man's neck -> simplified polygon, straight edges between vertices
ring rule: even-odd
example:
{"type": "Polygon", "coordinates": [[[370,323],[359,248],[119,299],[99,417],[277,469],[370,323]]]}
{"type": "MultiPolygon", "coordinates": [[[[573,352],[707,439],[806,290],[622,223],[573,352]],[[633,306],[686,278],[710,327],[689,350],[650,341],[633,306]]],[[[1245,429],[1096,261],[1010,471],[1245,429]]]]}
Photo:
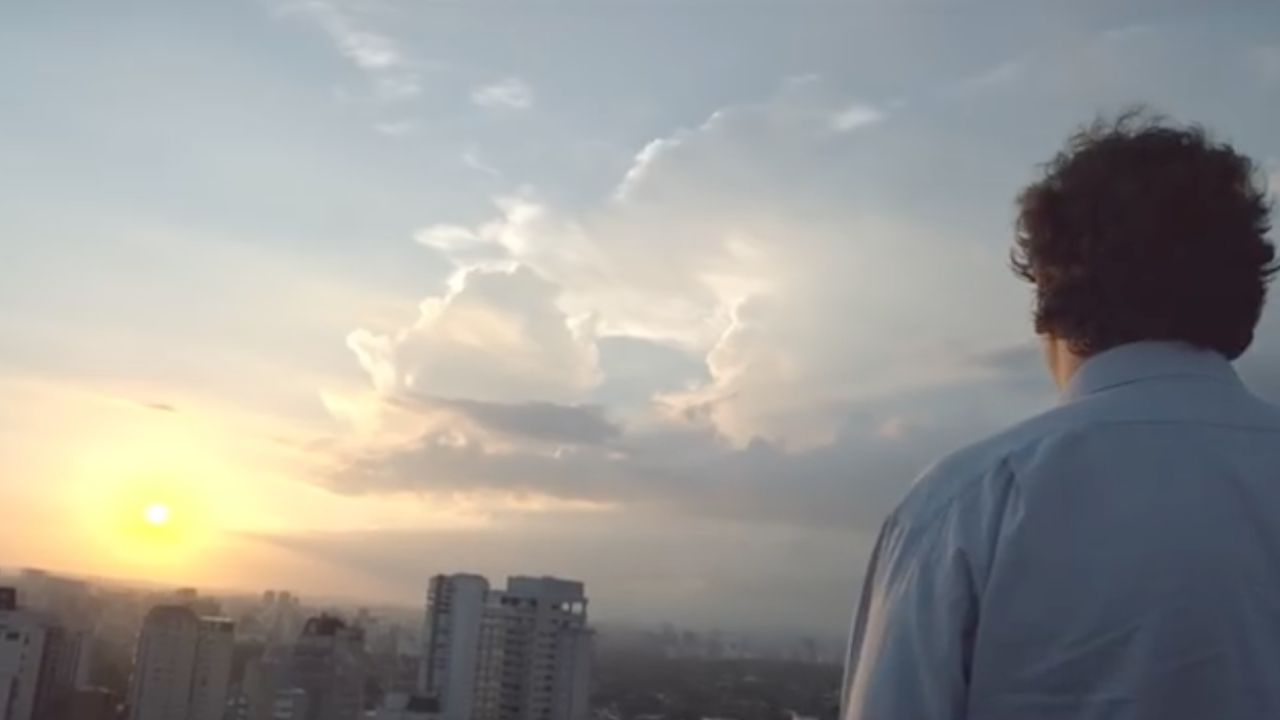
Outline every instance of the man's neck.
{"type": "Polygon", "coordinates": [[[1072,351],[1068,342],[1060,338],[1049,336],[1041,336],[1041,342],[1042,352],[1046,365],[1055,384],[1060,391],[1065,390],[1068,384],[1085,360],[1072,351]]]}

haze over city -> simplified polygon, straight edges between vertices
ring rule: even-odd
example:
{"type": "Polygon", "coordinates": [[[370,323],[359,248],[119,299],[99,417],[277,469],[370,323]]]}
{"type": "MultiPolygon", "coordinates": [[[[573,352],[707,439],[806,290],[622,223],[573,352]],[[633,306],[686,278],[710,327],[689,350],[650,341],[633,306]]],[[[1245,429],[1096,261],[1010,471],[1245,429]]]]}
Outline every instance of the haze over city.
{"type": "MultiPolygon", "coordinates": [[[[1280,7],[1254,3],[983,2],[520,3],[389,0],[230,0],[192,4],[126,1],[21,4],[0,11],[0,565],[215,588],[287,587],[302,593],[420,606],[426,577],[438,572],[559,575],[588,583],[594,619],[844,631],[867,554],[883,517],[930,460],[1040,408],[1053,396],[1030,335],[1028,291],[1007,272],[1014,195],[1076,125],[1136,102],[1209,127],[1266,166],[1280,188],[1280,7]]],[[[1261,395],[1280,401],[1280,319],[1270,312],[1240,372],[1261,395]]]]}

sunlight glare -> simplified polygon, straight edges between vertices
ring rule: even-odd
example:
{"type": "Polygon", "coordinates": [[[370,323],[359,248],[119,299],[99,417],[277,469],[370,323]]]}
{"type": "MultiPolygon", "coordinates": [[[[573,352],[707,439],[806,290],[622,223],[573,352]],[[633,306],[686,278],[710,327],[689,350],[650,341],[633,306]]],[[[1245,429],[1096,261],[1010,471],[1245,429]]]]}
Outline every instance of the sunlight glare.
{"type": "Polygon", "coordinates": [[[111,441],[89,444],[78,452],[77,494],[82,525],[92,535],[99,550],[108,554],[102,561],[116,567],[146,568],[149,575],[165,568],[185,567],[202,555],[220,537],[219,493],[212,491],[211,471],[219,470],[217,458],[198,431],[172,423],[167,427],[140,423],[111,437],[111,441]]]}
{"type": "Polygon", "coordinates": [[[161,525],[167,522],[169,518],[169,510],[165,505],[154,503],[147,506],[144,511],[144,516],[147,522],[153,525],[161,525]]]}

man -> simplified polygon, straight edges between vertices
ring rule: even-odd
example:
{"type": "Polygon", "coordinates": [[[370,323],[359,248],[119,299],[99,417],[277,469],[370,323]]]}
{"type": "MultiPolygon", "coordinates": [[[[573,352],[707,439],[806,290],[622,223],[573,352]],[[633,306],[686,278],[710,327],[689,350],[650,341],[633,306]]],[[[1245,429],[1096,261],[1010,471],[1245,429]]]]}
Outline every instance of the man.
{"type": "Polygon", "coordinates": [[[1020,198],[1013,268],[1035,287],[1035,322],[1046,364],[1063,397],[1054,409],[945,459],[925,472],[884,525],[869,565],[851,644],[842,716],[847,720],[1251,720],[1280,717],[1280,410],[1249,393],[1230,364],[1250,346],[1276,265],[1267,189],[1252,162],[1197,128],[1173,126],[1138,112],[1079,131],[1020,198]]]}

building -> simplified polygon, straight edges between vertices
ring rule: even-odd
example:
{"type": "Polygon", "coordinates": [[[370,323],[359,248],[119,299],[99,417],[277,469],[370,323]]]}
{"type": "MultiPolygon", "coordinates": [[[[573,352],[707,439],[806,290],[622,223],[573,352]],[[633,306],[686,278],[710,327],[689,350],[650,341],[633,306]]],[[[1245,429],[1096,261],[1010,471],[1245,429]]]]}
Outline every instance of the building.
{"type": "Polygon", "coordinates": [[[294,687],[278,690],[272,695],[270,720],[307,720],[311,717],[308,712],[310,705],[307,693],[304,689],[294,687]]]}
{"type": "MultiPolygon", "coordinates": [[[[583,583],[547,577],[513,577],[508,579],[507,588],[493,599],[491,615],[498,617],[500,643],[495,649],[499,651],[498,660],[485,663],[491,668],[501,668],[497,712],[490,711],[489,717],[496,720],[583,720],[589,716],[589,698],[593,637],[587,625],[585,589],[583,583]]],[[[495,684],[490,682],[487,689],[492,690],[495,684]]]]}
{"type": "Polygon", "coordinates": [[[423,634],[423,649],[419,669],[419,691],[426,695],[437,698],[449,717],[470,720],[477,691],[481,629],[485,619],[490,589],[488,581],[482,576],[468,574],[437,575],[429,582],[423,634]]]}
{"type": "Polygon", "coordinates": [[[440,705],[437,699],[404,693],[390,693],[384,699],[384,703],[376,712],[374,716],[375,720],[440,720],[440,705]]]}
{"type": "Polygon", "coordinates": [[[22,609],[40,614],[49,625],[58,628],[58,637],[54,639],[55,649],[59,655],[54,664],[58,676],[54,682],[61,689],[65,700],[73,689],[87,685],[96,628],[102,609],[102,602],[94,596],[91,586],[86,582],[54,575],[42,570],[28,568],[19,573],[17,593],[22,597],[22,609]]]}
{"type": "Polygon", "coordinates": [[[47,627],[36,614],[18,608],[15,588],[0,588],[0,720],[34,720],[47,638],[47,627]]]}
{"type": "Polygon", "coordinates": [[[23,599],[24,608],[38,611],[57,619],[62,626],[76,630],[91,630],[101,610],[101,603],[93,594],[91,586],[84,581],[54,575],[42,570],[26,569],[20,574],[18,590],[23,599]]]}
{"type": "Polygon", "coordinates": [[[287,591],[275,593],[269,591],[264,597],[264,602],[261,609],[262,619],[265,630],[265,639],[268,645],[277,646],[292,646],[301,631],[304,620],[302,613],[300,600],[287,591]]]}
{"type": "Polygon", "coordinates": [[[119,706],[123,703],[123,698],[107,689],[99,688],[79,688],[74,691],[68,707],[67,720],[116,720],[119,706]]]}
{"type": "Polygon", "coordinates": [[[287,668],[277,693],[284,689],[298,689],[305,693],[307,709],[306,720],[356,720],[363,714],[367,673],[363,631],[357,626],[351,626],[338,617],[323,614],[307,620],[288,660],[287,668]]]}
{"type": "Polygon", "coordinates": [[[510,577],[505,589],[493,590],[483,578],[472,574],[434,577],[429,586],[419,692],[439,701],[442,720],[583,720],[589,716],[588,698],[592,666],[593,635],[587,624],[587,601],[583,583],[548,577],[510,577]]]}
{"type": "Polygon", "coordinates": [[[197,632],[197,651],[192,675],[189,720],[222,720],[226,708],[235,646],[234,623],[229,619],[218,617],[200,617],[197,632]]]}
{"type": "Polygon", "coordinates": [[[415,656],[378,653],[371,653],[368,657],[368,671],[370,676],[384,693],[396,693],[413,694],[417,690],[420,671],[419,658],[415,656]]]}
{"type": "Polygon", "coordinates": [[[361,628],[349,625],[339,617],[321,615],[306,620],[301,633],[291,645],[268,645],[264,655],[247,662],[243,684],[246,720],[356,720],[363,716],[365,684],[368,675],[368,659],[364,651],[364,635],[361,628]]]}
{"type": "Polygon", "coordinates": [[[157,605],[146,614],[138,637],[128,702],[130,720],[186,720],[190,705],[190,693],[199,636],[199,619],[191,609],[182,605],[157,605]]]}
{"type": "Polygon", "coordinates": [[[37,720],[65,714],[75,686],[80,657],[80,635],[70,632],[51,616],[19,606],[16,588],[0,587],[0,720],[37,720]]]}
{"type": "Polygon", "coordinates": [[[128,703],[130,720],[220,720],[225,710],[234,642],[234,625],[230,620],[219,618],[201,618],[187,605],[157,605],[146,614],[138,639],[128,703]]]}
{"type": "Polygon", "coordinates": [[[282,647],[270,647],[262,656],[249,659],[245,665],[242,683],[242,691],[245,709],[244,716],[246,720],[272,720],[276,693],[284,686],[288,659],[285,655],[282,647]]]}
{"type": "Polygon", "coordinates": [[[45,642],[41,670],[41,689],[36,703],[44,712],[37,712],[37,716],[64,714],[75,689],[86,685],[89,668],[89,654],[92,636],[87,630],[71,630],[52,617],[45,615],[46,621],[45,642]]]}

